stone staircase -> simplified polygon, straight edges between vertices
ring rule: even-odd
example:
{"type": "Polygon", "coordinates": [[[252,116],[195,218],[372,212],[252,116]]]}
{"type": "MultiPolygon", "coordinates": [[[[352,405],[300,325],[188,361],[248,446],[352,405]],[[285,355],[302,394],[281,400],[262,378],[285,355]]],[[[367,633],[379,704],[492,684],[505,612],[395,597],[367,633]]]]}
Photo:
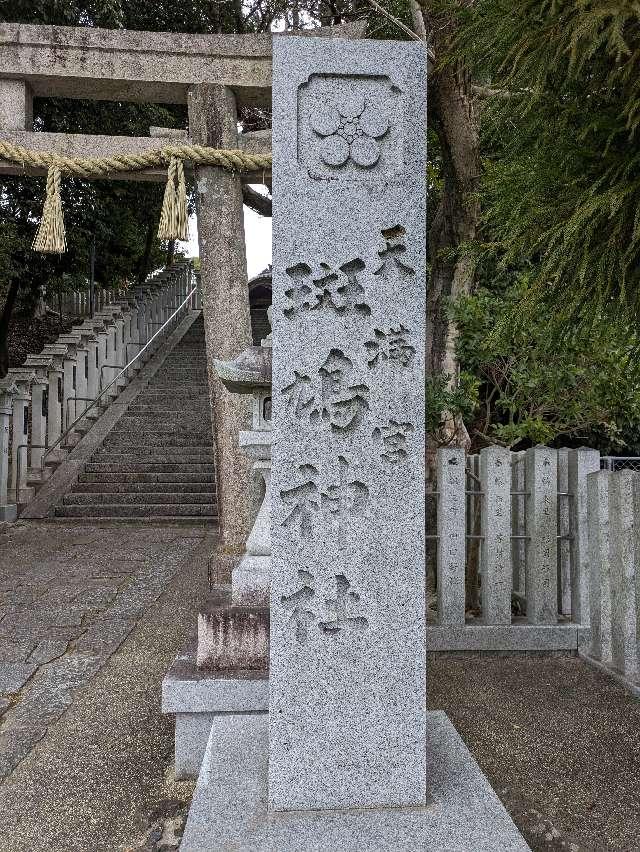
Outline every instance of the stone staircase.
{"type": "Polygon", "coordinates": [[[136,397],[86,465],[77,482],[56,509],[56,516],[78,518],[140,518],[160,520],[197,519],[213,522],[217,519],[213,449],[206,363],[203,318],[199,316],[144,388],[136,397]]]}

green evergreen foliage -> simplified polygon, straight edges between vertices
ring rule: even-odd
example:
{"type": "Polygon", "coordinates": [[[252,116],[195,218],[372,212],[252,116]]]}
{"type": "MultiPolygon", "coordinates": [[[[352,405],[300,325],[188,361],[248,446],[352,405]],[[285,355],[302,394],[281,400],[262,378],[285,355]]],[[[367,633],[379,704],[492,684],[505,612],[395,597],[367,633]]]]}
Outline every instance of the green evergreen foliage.
{"type": "Polygon", "coordinates": [[[543,443],[589,443],[607,450],[620,452],[638,431],[640,424],[640,363],[638,359],[639,339],[628,325],[612,323],[608,318],[596,317],[588,332],[578,327],[558,340],[551,337],[546,315],[541,313],[525,326],[513,327],[502,323],[503,317],[515,311],[529,285],[530,273],[521,273],[504,290],[481,288],[473,295],[461,298],[451,309],[459,334],[457,349],[461,367],[460,391],[476,382],[474,415],[465,417],[474,444],[497,443],[516,448],[543,443]]]}
{"type": "Polygon", "coordinates": [[[480,251],[496,253],[505,268],[529,258],[536,266],[526,297],[526,321],[544,304],[550,306],[558,326],[575,319],[586,320],[594,316],[640,316],[640,6],[636,0],[483,0],[474,4],[462,4],[454,0],[437,0],[437,4],[450,9],[462,23],[458,49],[470,64],[476,79],[486,84],[482,115],[485,174],[482,193],[486,242],[480,251]]]}

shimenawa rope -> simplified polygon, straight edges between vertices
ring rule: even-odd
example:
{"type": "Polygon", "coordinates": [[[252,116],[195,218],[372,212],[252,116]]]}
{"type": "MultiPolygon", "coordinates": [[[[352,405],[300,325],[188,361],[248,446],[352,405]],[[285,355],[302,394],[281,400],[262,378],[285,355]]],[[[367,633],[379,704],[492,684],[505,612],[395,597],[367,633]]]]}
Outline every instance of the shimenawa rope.
{"type": "Polygon", "coordinates": [[[60,189],[62,174],[88,179],[106,177],[115,173],[134,172],[149,168],[166,166],[168,171],[158,234],[160,239],[188,240],[187,206],[184,167],[185,162],[198,166],[216,166],[235,173],[257,172],[270,169],[272,162],[271,154],[250,154],[240,150],[226,150],[188,144],[167,146],[138,154],[127,154],[98,158],[69,158],[50,152],[40,152],[0,140],[0,158],[21,165],[47,169],[46,194],[42,217],[33,245],[34,249],[41,252],[62,253],[66,250],[66,242],[60,189]]]}

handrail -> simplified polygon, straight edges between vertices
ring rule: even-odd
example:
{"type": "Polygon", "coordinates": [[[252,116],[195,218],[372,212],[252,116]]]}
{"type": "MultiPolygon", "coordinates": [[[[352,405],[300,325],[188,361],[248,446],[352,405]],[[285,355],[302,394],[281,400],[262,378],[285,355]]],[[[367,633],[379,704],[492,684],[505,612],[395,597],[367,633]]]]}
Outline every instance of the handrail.
{"type": "Polygon", "coordinates": [[[89,410],[93,408],[106,393],[142,354],[151,344],[155,339],[189,301],[198,288],[195,285],[183,301],[173,313],[154,334],[140,350],[99,394],[80,416],[76,418],[73,422],[46,451],[43,456],[43,461],[55,449],[61,444],[63,440],[86,415],[89,410]]]}

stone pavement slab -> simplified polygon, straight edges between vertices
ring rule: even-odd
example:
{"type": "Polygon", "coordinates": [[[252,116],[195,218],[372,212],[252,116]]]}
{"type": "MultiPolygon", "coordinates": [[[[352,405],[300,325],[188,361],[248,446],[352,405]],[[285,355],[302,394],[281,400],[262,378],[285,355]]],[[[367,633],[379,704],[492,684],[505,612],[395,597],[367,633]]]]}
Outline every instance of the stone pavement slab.
{"type": "Polygon", "coordinates": [[[139,525],[118,526],[24,521],[4,528],[0,541],[0,698],[0,780],[9,776],[72,703],[79,690],[88,685],[169,585],[172,579],[208,535],[206,528],[139,525]]]}

